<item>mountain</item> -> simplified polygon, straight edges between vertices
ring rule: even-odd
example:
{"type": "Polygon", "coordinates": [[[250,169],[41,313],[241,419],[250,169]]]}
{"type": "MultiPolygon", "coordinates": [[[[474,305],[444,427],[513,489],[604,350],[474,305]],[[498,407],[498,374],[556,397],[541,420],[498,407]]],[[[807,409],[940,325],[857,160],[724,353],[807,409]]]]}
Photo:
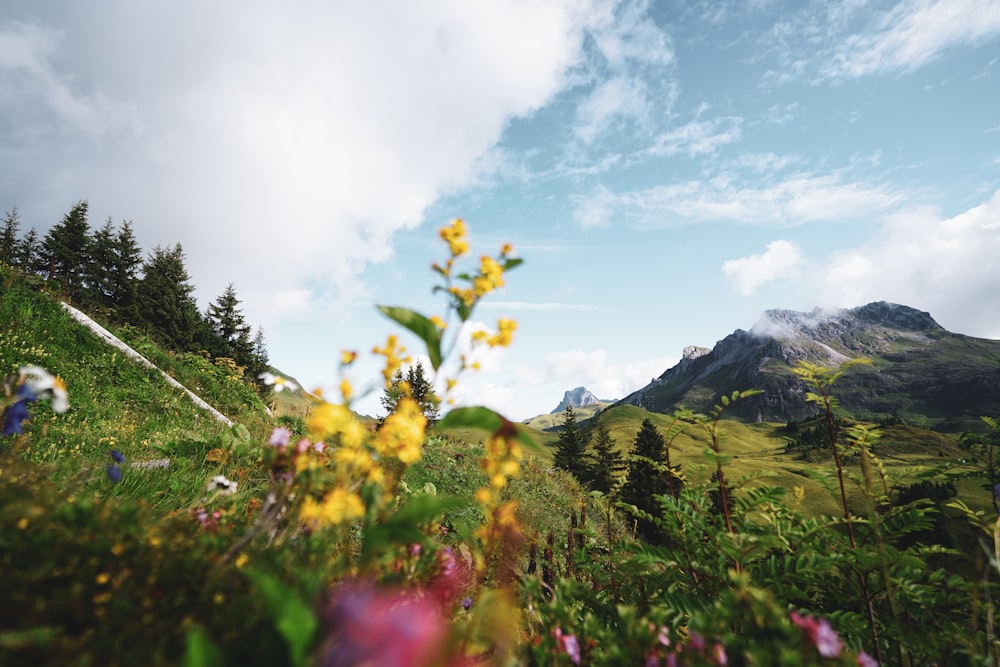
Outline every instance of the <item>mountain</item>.
{"type": "Polygon", "coordinates": [[[681,406],[706,413],[722,395],[745,389],[762,389],[764,394],[734,403],[725,414],[746,421],[786,421],[814,414],[815,407],[805,402],[805,386],[792,372],[793,365],[801,360],[832,367],[854,358],[869,358],[873,364],[849,369],[834,387],[843,411],[859,419],[875,420],[895,417],[911,424],[952,432],[980,426],[980,415],[1000,416],[1000,341],[975,338],[946,331],[927,313],[902,305],[878,301],[853,309],[828,311],[817,308],[808,313],[785,310],[768,310],[749,331],[737,330],[710,349],[687,347],[680,362],[649,384],[618,402],[664,413],[681,406]]]}
{"type": "Polygon", "coordinates": [[[548,414],[558,414],[564,412],[568,407],[579,408],[595,404],[605,403],[584,387],[581,386],[565,392],[562,400],[556,408],[548,414]]]}

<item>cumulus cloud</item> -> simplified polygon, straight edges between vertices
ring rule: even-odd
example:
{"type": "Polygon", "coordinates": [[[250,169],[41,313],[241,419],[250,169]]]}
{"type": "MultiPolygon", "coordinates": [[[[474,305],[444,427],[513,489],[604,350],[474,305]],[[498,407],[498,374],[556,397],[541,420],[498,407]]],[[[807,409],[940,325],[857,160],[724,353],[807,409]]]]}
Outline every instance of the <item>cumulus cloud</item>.
{"type": "Polygon", "coordinates": [[[27,225],[56,223],[77,199],[89,198],[92,213],[129,216],[144,247],[183,240],[191,273],[208,293],[235,282],[254,321],[266,320],[270,304],[288,305],[287,294],[302,289],[303,278],[348,290],[368,263],[388,260],[394,233],[419,224],[426,209],[444,192],[472,183],[510,118],[533,113],[567,85],[568,72],[580,61],[584,33],[601,17],[588,0],[555,0],[535,3],[477,2],[366,3],[350,6],[314,2],[288,7],[228,1],[207,4],[184,1],[165,6],[111,1],[100,13],[69,1],[32,5],[33,18],[0,24],[0,123],[34,128],[30,148],[21,132],[0,132],[0,159],[19,168],[0,184],[0,200],[19,207],[27,225]],[[266,270],[283,264],[293,271],[266,270]]]}
{"type": "Polygon", "coordinates": [[[931,209],[912,210],[888,217],[879,235],[863,245],[834,256],[824,271],[825,302],[844,306],[853,306],[877,300],[893,301],[930,312],[946,328],[965,334],[988,337],[1000,337],[995,322],[995,313],[1000,311],[1000,261],[1000,190],[985,202],[947,219],[931,209]]]}
{"type": "Polygon", "coordinates": [[[764,253],[726,261],[722,264],[722,272],[732,283],[735,290],[744,295],[749,295],[763,285],[777,280],[794,277],[804,263],[798,244],[784,240],[776,240],[769,243],[764,253]]]}
{"type": "Polygon", "coordinates": [[[530,387],[551,386],[557,394],[556,403],[569,386],[584,386],[601,399],[612,399],[621,398],[649,383],[652,378],[660,375],[679,360],[678,356],[658,357],[631,363],[619,364],[610,362],[607,350],[601,349],[587,351],[574,349],[547,354],[542,365],[519,365],[517,369],[518,378],[530,387]]]}
{"type": "Polygon", "coordinates": [[[897,70],[908,71],[916,69],[936,58],[947,49],[964,44],[975,44],[1000,33],[1000,4],[992,0],[911,0],[900,3],[881,16],[874,31],[852,35],[837,52],[827,71],[828,76],[855,77],[897,70]]]}

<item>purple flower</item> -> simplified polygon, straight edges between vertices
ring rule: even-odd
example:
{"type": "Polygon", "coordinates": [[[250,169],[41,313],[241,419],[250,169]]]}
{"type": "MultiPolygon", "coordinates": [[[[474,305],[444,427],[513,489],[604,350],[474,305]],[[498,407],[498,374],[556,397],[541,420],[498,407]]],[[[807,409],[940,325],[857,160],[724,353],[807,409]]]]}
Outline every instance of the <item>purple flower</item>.
{"type": "Polygon", "coordinates": [[[268,441],[269,445],[276,448],[280,451],[283,451],[288,444],[291,436],[291,432],[288,428],[282,427],[277,427],[272,432],[268,441]]]}
{"type": "Polygon", "coordinates": [[[115,464],[111,464],[107,466],[106,471],[107,476],[111,481],[113,483],[117,483],[121,481],[123,475],[121,469],[115,464]]]}
{"type": "Polygon", "coordinates": [[[117,449],[113,449],[110,453],[111,457],[115,463],[121,464],[125,462],[125,458],[123,454],[117,449]]]}
{"type": "Polygon", "coordinates": [[[555,637],[560,648],[570,659],[576,665],[581,665],[581,656],[579,642],[574,634],[564,635],[560,627],[554,630],[555,637]]]}
{"type": "Polygon", "coordinates": [[[464,610],[468,611],[472,607],[473,603],[472,598],[467,596],[462,601],[462,606],[464,610]]]}
{"type": "Polygon", "coordinates": [[[879,667],[879,663],[873,658],[863,651],[858,654],[857,659],[857,664],[861,667],[879,667]]]}
{"type": "Polygon", "coordinates": [[[23,422],[30,418],[27,406],[30,399],[25,398],[9,406],[3,414],[3,426],[0,435],[4,436],[15,435],[21,435],[23,432],[23,422]]]}
{"type": "Polygon", "coordinates": [[[842,650],[842,643],[836,632],[825,618],[817,619],[810,617],[804,617],[793,611],[790,616],[792,622],[805,630],[807,635],[815,645],[820,655],[824,657],[839,657],[842,650]]]}

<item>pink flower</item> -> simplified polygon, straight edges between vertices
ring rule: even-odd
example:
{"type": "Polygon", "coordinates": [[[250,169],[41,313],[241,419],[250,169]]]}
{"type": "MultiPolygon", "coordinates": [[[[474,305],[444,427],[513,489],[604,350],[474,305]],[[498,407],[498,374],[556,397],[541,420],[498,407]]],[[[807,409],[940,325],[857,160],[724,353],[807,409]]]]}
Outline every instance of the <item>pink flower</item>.
{"type": "Polygon", "coordinates": [[[555,637],[560,648],[570,659],[576,665],[580,665],[581,661],[581,655],[579,643],[575,634],[564,635],[560,627],[554,630],[555,637]]]}
{"type": "Polygon", "coordinates": [[[818,620],[812,617],[804,617],[793,611],[790,615],[792,622],[805,630],[807,635],[815,645],[820,655],[826,657],[838,657],[842,650],[842,643],[836,632],[825,618],[818,620]]]}
{"type": "Polygon", "coordinates": [[[276,448],[280,451],[283,451],[288,444],[291,436],[291,432],[288,428],[282,427],[278,427],[273,430],[268,442],[269,445],[276,448]]]}
{"type": "Polygon", "coordinates": [[[728,658],[724,647],[720,642],[716,642],[713,647],[712,652],[717,665],[726,666],[728,663],[728,658]]]}
{"type": "Polygon", "coordinates": [[[443,657],[448,630],[447,621],[440,615],[438,606],[432,599],[404,591],[376,587],[371,584],[355,583],[342,586],[335,594],[326,614],[330,636],[320,655],[319,664],[325,667],[345,667],[364,664],[385,667],[429,667],[440,664],[443,657]]]}
{"type": "Polygon", "coordinates": [[[879,663],[873,658],[863,651],[858,654],[857,659],[857,664],[861,667],[879,667],[879,663]]]}

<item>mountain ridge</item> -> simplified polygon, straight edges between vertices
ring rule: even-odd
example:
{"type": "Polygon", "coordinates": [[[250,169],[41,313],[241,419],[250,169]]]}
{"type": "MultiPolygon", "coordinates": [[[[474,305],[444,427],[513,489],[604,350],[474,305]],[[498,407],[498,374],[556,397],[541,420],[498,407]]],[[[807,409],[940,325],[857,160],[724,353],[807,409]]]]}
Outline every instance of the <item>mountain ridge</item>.
{"type": "Polygon", "coordinates": [[[799,360],[831,367],[862,356],[873,361],[870,366],[854,368],[841,378],[834,390],[846,412],[858,418],[877,420],[892,417],[943,430],[960,430],[978,422],[981,415],[995,414],[1000,403],[1000,341],[975,338],[947,331],[928,313],[903,305],[881,301],[851,309],[796,311],[776,309],[766,311],[749,331],[738,329],[718,342],[712,349],[688,347],[681,361],[644,387],[615,403],[635,405],[654,412],[668,412],[682,406],[706,413],[721,395],[744,389],[762,389],[762,395],[739,402],[727,410],[728,415],[746,421],[787,421],[806,417],[813,412],[805,400],[805,385],[791,370],[799,360]]]}

